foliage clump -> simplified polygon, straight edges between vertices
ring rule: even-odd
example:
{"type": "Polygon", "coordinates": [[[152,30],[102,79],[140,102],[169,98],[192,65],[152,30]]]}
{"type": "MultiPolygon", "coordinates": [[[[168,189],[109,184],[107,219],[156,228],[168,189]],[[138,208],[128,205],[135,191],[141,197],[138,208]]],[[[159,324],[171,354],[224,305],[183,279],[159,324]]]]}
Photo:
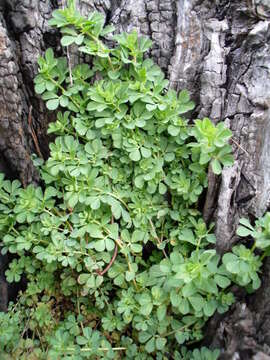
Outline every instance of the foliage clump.
{"type": "Polygon", "coordinates": [[[229,288],[232,282],[253,290],[259,288],[260,282],[257,274],[262,261],[249,249],[241,245],[221,259],[214,249],[215,240],[212,223],[208,229],[198,208],[198,200],[207,186],[207,172],[209,163],[215,174],[220,174],[223,166],[231,166],[233,159],[228,141],[232,134],[221,121],[216,127],[209,119],[191,121],[182,115],[195,108],[186,90],[177,93],[168,88],[168,83],[159,67],[143,56],[152,44],[150,40],[135,33],[114,35],[115,47],[109,48],[102,40],[114,30],[109,26],[104,26],[104,16],[94,12],[86,19],[77,12],[72,0],[68,7],[54,12],[51,24],[61,29],[63,46],[77,45],[80,53],[91,56],[92,65],[80,64],[71,68],[65,58],[55,58],[51,48],[39,60],[39,73],[35,79],[35,90],[46,102],[49,110],[59,109],[56,122],[50,124],[48,132],[58,135],[50,147],[50,158],[44,163],[36,159],[43,184],[40,188],[30,185],[24,190],[17,180],[11,182],[0,176],[0,234],[2,241],[2,253],[16,254],[6,273],[8,282],[19,282],[24,273],[28,285],[15,306],[11,304],[8,313],[0,315],[0,359],[206,359],[217,359],[218,352],[205,349],[189,351],[184,345],[202,340],[204,323],[216,312],[224,313],[235,300],[229,288]]]}

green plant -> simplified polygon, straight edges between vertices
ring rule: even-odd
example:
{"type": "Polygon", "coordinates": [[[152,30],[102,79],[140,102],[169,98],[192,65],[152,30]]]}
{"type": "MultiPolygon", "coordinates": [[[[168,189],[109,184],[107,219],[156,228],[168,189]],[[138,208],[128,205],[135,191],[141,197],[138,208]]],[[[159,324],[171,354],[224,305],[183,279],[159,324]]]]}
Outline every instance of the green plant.
{"type": "Polygon", "coordinates": [[[77,12],[73,1],[69,1],[69,7],[54,12],[51,24],[61,29],[63,47],[76,43],[79,52],[92,56],[92,66],[80,64],[71,69],[65,58],[55,58],[51,48],[39,60],[39,73],[35,79],[35,90],[44,99],[49,110],[59,109],[56,122],[50,124],[48,132],[58,135],[50,146],[50,158],[45,162],[35,159],[43,182],[41,187],[28,186],[24,190],[17,180],[10,182],[0,175],[0,235],[2,239],[2,253],[17,254],[6,272],[8,282],[19,281],[23,273],[27,279],[27,288],[20,296],[16,305],[10,305],[8,313],[0,316],[0,329],[1,359],[42,359],[217,359],[218,351],[212,352],[205,348],[189,351],[182,345],[202,340],[204,323],[217,311],[224,313],[234,301],[230,288],[231,282],[254,289],[259,286],[257,272],[262,264],[253,253],[242,245],[223,257],[223,263],[214,249],[215,237],[212,233],[213,223],[208,229],[198,208],[198,199],[207,185],[207,170],[210,163],[215,174],[219,174],[223,165],[232,165],[233,159],[228,141],[232,133],[221,122],[215,127],[209,119],[190,121],[182,115],[195,107],[185,89],[178,94],[168,88],[168,82],[157,65],[143,56],[152,44],[148,38],[138,37],[136,32],[114,35],[115,45],[112,49],[105,45],[104,38],[113,31],[113,27],[104,26],[104,16],[92,12],[87,20],[77,12]]]}

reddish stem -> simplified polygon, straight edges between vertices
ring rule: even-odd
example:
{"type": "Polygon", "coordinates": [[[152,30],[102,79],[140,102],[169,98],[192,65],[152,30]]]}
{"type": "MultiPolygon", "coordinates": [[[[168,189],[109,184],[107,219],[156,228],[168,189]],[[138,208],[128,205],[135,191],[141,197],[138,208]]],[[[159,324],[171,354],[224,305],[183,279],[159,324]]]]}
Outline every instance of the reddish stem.
{"type": "Polygon", "coordinates": [[[106,266],[104,270],[101,271],[99,270],[96,271],[98,275],[102,276],[110,269],[114,262],[117,256],[118,252],[118,246],[119,245],[115,244],[114,253],[110,261],[107,266],[106,266]]]}

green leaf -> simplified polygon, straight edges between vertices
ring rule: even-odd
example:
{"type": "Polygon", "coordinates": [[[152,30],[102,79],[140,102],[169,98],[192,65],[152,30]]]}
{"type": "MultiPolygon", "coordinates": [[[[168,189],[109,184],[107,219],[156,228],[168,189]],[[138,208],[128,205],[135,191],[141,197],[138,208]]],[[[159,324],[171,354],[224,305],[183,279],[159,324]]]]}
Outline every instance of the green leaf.
{"type": "Polygon", "coordinates": [[[182,345],[187,339],[186,334],[184,332],[178,331],[175,333],[175,337],[178,343],[178,344],[182,345]]]}
{"type": "Polygon", "coordinates": [[[96,286],[95,276],[93,275],[94,274],[90,275],[86,283],[86,287],[89,288],[95,288],[96,286]]]}
{"type": "Polygon", "coordinates": [[[175,307],[177,307],[179,305],[181,298],[178,293],[174,290],[173,289],[170,293],[170,298],[171,304],[175,307]]]}
{"type": "Polygon", "coordinates": [[[50,198],[54,197],[58,194],[57,190],[53,187],[52,186],[48,186],[45,190],[44,194],[44,198],[45,200],[49,200],[50,198]]]}
{"type": "Polygon", "coordinates": [[[158,307],[157,310],[157,317],[160,322],[166,317],[167,309],[166,305],[162,305],[158,307]]]}
{"type": "Polygon", "coordinates": [[[227,288],[231,283],[231,282],[227,277],[220,275],[216,274],[214,277],[215,281],[219,287],[220,286],[222,288],[227,288]]]}
{"type": "Polygon", "coordinates": [[[194,245],[197,245],[197,239],[195,239],[194,235],[192,231],[193,230],[187,229],[183,229],[179,236],[179,238],[181,241],[185,241],[190,243],[194,245]]]}
{"type": "Polygon", "coordinates": [[[68,97],[62,95],[60,98],[60,105],[63,107],[67,107],[67,106],[69,102],[69,101],[68,97]]]}
{"type": "Polygon", "coordinates": [[[132,234],[131,242],[132,241],[133,242],[142,242],[144,240],[145,236],[145,232],[144,232],[140,230],[135,230],[132,234]]]}
{"type": "Polygon", "coordinates": [[[46,91],[42,96],[42,98],[43,100],[56,99],[58,98],[57,94],[55,94],[55,92],[50,91],[46,91]]]}
{"type": "Polygon", "coordinates": [[[81,35],[76,36],[75,41],[76,45],[78,45],[78,46],[82,44],[84,39],[84,35],[83,34],[79,34],[81,35]]]}
{"type": "Polygon", "coordinates": [[[146,108],[149,112],[154,111],[157,107],[157,105],[155,104],[148,104],[147,103],[146,108]]]}
{"type": "Polygon", "coordinates": [[[54,110],[58,108],[59,104],[59,99],[57,98],[53,99],[52,99],[46,102],[46,105],[49,110],[54,110]]]}
{"type": "Polygon", "coordinates": [[[46,89],[45,83],[43,82],[41,83],[39,83],[35,85],[35,92],[38,94],[42,94],[46,89]]]}
{"type": "Polygon", "coordinates": [[[171,272],[171,264],[169,260],[167,259],[165,259],[160,262],[160,266],[159,267],[161,272],[165,274],[167,274],[171,272]]]}
{"type": "Polygon", "coordinates": [[[77,37],[71,36],[63,36],[61,39],[61,45],[64,46],[68,46],[75,42],[76,38],[77,37]]]}
{"type": "Polygon", "coordinates": [[[158,337],[156,340],[156,346],[157,350],[163,350],[167,342],[166,338],[164,338],[158,337]]]}
{"type": "Polygon", "coordinates": [[[134,253],[138,253],[142,252],[142,245],[138,244],[131,244],[131,251],[136,252],[134,253]]]}
{"type": "Polygon", "coordinates": [[[200,311],[203,307],[205,303],[201,295],[197,294],[196,296],[194,295],[195,296],[190,296],[188,299],[191,304],[196,311],[200,311]]]}
{"type": "Polygon", "coordinates": [[[120,72],[118,71],[114,71],[110,70],[109,72],[108,70],[108,77],[109,75],[110,79],[115,80],[119,78],[120,76],[120,72]]]}
{"type": "Polygon", "coordinates": [[[200,157],[200,161],[199,161],[201,165],[207,164],[211,159],[211,156],[207,153],[201,152],[200,157]]]}
{"type": "Polygon", "coordinates": [[[169,125],[168,128],[168,133],[173,136],[178,136],[180,132],[180,128],[172,125],[169,125]]]}
{"type": "Polygon", "coordinates": [[[145,343],[151,338],[151,334],[147,333],[149,332],[141,331],[143,332],[139,332],[139,336],[138,336],[140,343],[145,343]]]}
{"type": "Polygon", "coordinates": [[[190,306],[188,300],[183,298],[184,299],[181,299],[179,304],[178,306],[178,310],[184,315],[188,314],[190,310],[190,306]]]}
{"type": "Polygon", "coordinates": [[[105,241],[103,240],[98,240],[100,241],[96,241],[94,245],[96,251],[101,252],[103,252],[105,249],[105,241]]]}
{"type": "Polygon", "coordinates": [[[80,274],[78,278],[78,283],[82,285],[86,283],[90,276],[90,274],[80,274]]]}
{"type": "Polygon", "coordinates": [[[109,238],[108,238],[105,240],[106,248],[108,251],[112,251],[115,247],[115,245],[114,241],[109,238]]]}
{"type": "Polygon", "coordinates": [[[239,223],[243,225],[253,231],[254,231],[254,227],[250,224],[249,220],[245,218],[241,218],[239,221],[239,223]]]}
{"type": "Polygon", "coordinates": [[[232,166],[234,162],[234,158],[233,155],[229,154],[228,154],[226,155],[225,155],[221,157],[220,158],[221,163],[225,166],[232,166]]]}
{"type": "Polygon", "coordinates": [[[147,37],[144,36],[140,38],[140,50],[143,52],[147,51],[152,45],[152,41],[147,37]]]}
{"type": "Polygon", "coordinates": [[[237,274],[240,270],[239,261],[237,256],[231,253],[228,253],[223,256],[222,260],[226,268],[230,273],[237,274]]]}
{"type": "Polygon", "coordinates": [[[183,90],[179,93],[178,98],[181,103],[185,103],[189,102],[190,98],[189,94],[187,90],[183,90]]]}
{"type": "Polygon", "coordinates": [[[178,114],[182,114],[192,110],[195,108],[195,103],[191,101],[190,102],[183,104],[180,105],[178,112],[178,114]]]}
{"type": "Polygon", "coordinates": [[[102,238],[104,237],[103,232],[98,225],[94,224],[91,224],[87,225],[87,230],[91,237],[96,238],[102,238]]]}
{"type": "Polygon", "coordinates": [[[237,235],[238,235],[242,237],[246,237],[250,235],[252,235],[253,231],[254,230],[251,230],[243,226],[239,226],[237,229],[237,233],[236,231],[237,235]]]}
{"type": "Polygon", "coordinates": [[[136,162],[140,160],[141,159],[141,155],[139,150],[137,149],[133,150],[135,151],[130,152],[129,157],[131,160],[136,162]]]}
{"type": "Polygon", "coordinates": [[[162,196],[163,195],[167,192],[167,188],[166,185],[162,184],[164,183],[159,183],[159,192],[162,196]]]}
{"type": "Polygon", "coordinates": [[[151,155],[151,151],[149,149],[142,147],[141,148],[141,153],[144,158],[149,158],[151,155]]]}
{"type": "Polygon", "coordinates": [[[182,289],[182,293],[184,297],[188,298],[196,293],[197,291],[193,284],[191,283],[189,283],[185,285],[184,286],[182,289]]]}
{"type": "Polygon", "coordinates": [[[115,31],[115,27],[112,25],[107,25],[106,27],[102,29],[101,36],[104,36],[110,33],[115,31]]]}
{"type": "Polygon", "coordinates": [[[77,203],[78,203],[79,199],[79,197],[77,193],[74,193],[73,195],[72,193],[68,200],[68,205],[72,208],[74,208],[77,203]]]}
{"type": "Polygon", "coordinates": [[[135,272],[131,271],[127,271],[125,277],[128,282],[134,279],[135,277],[135,272]]]}
{"type": "Polygon", "coordinates": [[[76,341],[78,345],[82,345],[82,346],[87,344],[88,343],[88,339],[82,336],[77,336],[76,339],[76,341]]]}
{"type": "Polygon", "coordinates": [[[94,210],[96,210],[100,208],[100,199],[98,198],[92,198],[90,204],[91,208],[94,210]]]}
{"type": "Polygon", "coordinates": [[[203,308],[204,314],[208,317],[212,317],[215,312],[217,308],[217,304],[215,300],[210,300],[206,302],[203,308]]]}
{"type": "Polygon", "coordinates": [[[226,269],[230,272],[234,274],[238,274],[236,273],[240,272],[240,266],[238,261],[236,262],[230,262],[226,264],[226,269]]]}
{"type": "Polygon", "coordinates": [[[146,343],[145,348],[145,350],[149,353],[150,353],[154,352],[155,348],[155,340],[153,337],[146,343]]]}
{"type": "Polygon", "coordinates": [[[216,243],[216,236],[213,234],[208,234],[206,237],[206,239],[209,243],[214,244],[216,243]]]}
{"type": "Polygon", "coordinates": [[[216,159],[215,159],[211,161],[211,166],[214,173],[214,174],[218,175],[221,174],[222,170],[222,168],[220,162],[216,159]]]}
{"type": "Polygon", "coordinates": [[[232,262],[236,262],[238,261],[238,257],[234,254],[230,253],[226,253],[225,255],[224,253],[222,260],[225,265],[225,267],[228,263],[232,262]]]}
{"type": "MultiPolygon", "coordinates": [[[[261,238],[257,238],[256,243],[256,247],[260,249],[265,249],[269,247],[270,245],[270,239],[261,238]]],[[[267,252],[266,255],[268,255],[267,252]]]]}
{"type": "Polygon", "coordinates": [[[47,49],[45,53],[45,57],[46,61],[50,64],[52,64],[54,60],[54,55],[53,50],[54,49],[50,48],[48,49],[47,49]]]}
{"type": "Polygon", "coordinates": [[[114,201],[111,207],[111,209],[112,213],[115,218],[116,219],[120,219],[120,218],[122,214],[122,208],[119,202],[115,201],[114,201]]]}
{"type": "Polygon", "coordinates": [[[142,294],[141,294],[139,298],[139,302],[141,305],[145,305],[151,303],[151,297],[148,293],[144,293],[142,294]]]}

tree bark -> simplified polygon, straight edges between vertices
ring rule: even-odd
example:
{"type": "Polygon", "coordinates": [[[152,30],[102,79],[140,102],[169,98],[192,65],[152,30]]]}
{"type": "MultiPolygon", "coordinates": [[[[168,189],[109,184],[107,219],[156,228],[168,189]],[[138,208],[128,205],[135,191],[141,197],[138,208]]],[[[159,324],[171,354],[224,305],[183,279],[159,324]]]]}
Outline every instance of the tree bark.
{"type": "MultiPolygon", "coordinates": [[[[268,209],[270,197],[270,95],[270,2],[266,0],[77,0],[78,9],[85,15],[94,9],[105,13],[107,23],[113,23],[118,31],[128,31],[134,28],[140,33],[147,35],[154,41],[150,55],[163,70],[170,81],[170,87],[179,90],[185,88],[189,90],[197,104],[195,116],[202,117],[209,116],[215,123],[224,120],[233,132],[232,144],[236,161],[231,168],[224,169],[219,179],[209,170],[209,185],[204,204],[204,217],[207,222],[216,220],[217,250],[222,254],[239,241],[235,234],[240,216],[253,218],[261,215],[268,209]]],[[[50,46],[60,55],[59,34],[47,26],[52,10],[63,5],[59,0],[0,0],[0,169],[10,178],[18,177],[25,186],[32,182],[38,182],[38,175],[31,161],[31,153],[35,152],[47,159],[49,138],[45,133],[49,122],[54,120],[54,115],[47,112],[43,102],[34,94],[33,79],[37,71],[37,58],[50,46]]],[[[231,311],[222,317],[217,316],[209,323],[206,343],[222,349],[222,359],[270,359],[270,260],[264,266],[263,287],[250,297],[239,291],[237,303],[231,311]]],[[[2,279],[6,260],[0,257],[0,308],[4,309],[7,301],[7,287],[2,279]]]]}

